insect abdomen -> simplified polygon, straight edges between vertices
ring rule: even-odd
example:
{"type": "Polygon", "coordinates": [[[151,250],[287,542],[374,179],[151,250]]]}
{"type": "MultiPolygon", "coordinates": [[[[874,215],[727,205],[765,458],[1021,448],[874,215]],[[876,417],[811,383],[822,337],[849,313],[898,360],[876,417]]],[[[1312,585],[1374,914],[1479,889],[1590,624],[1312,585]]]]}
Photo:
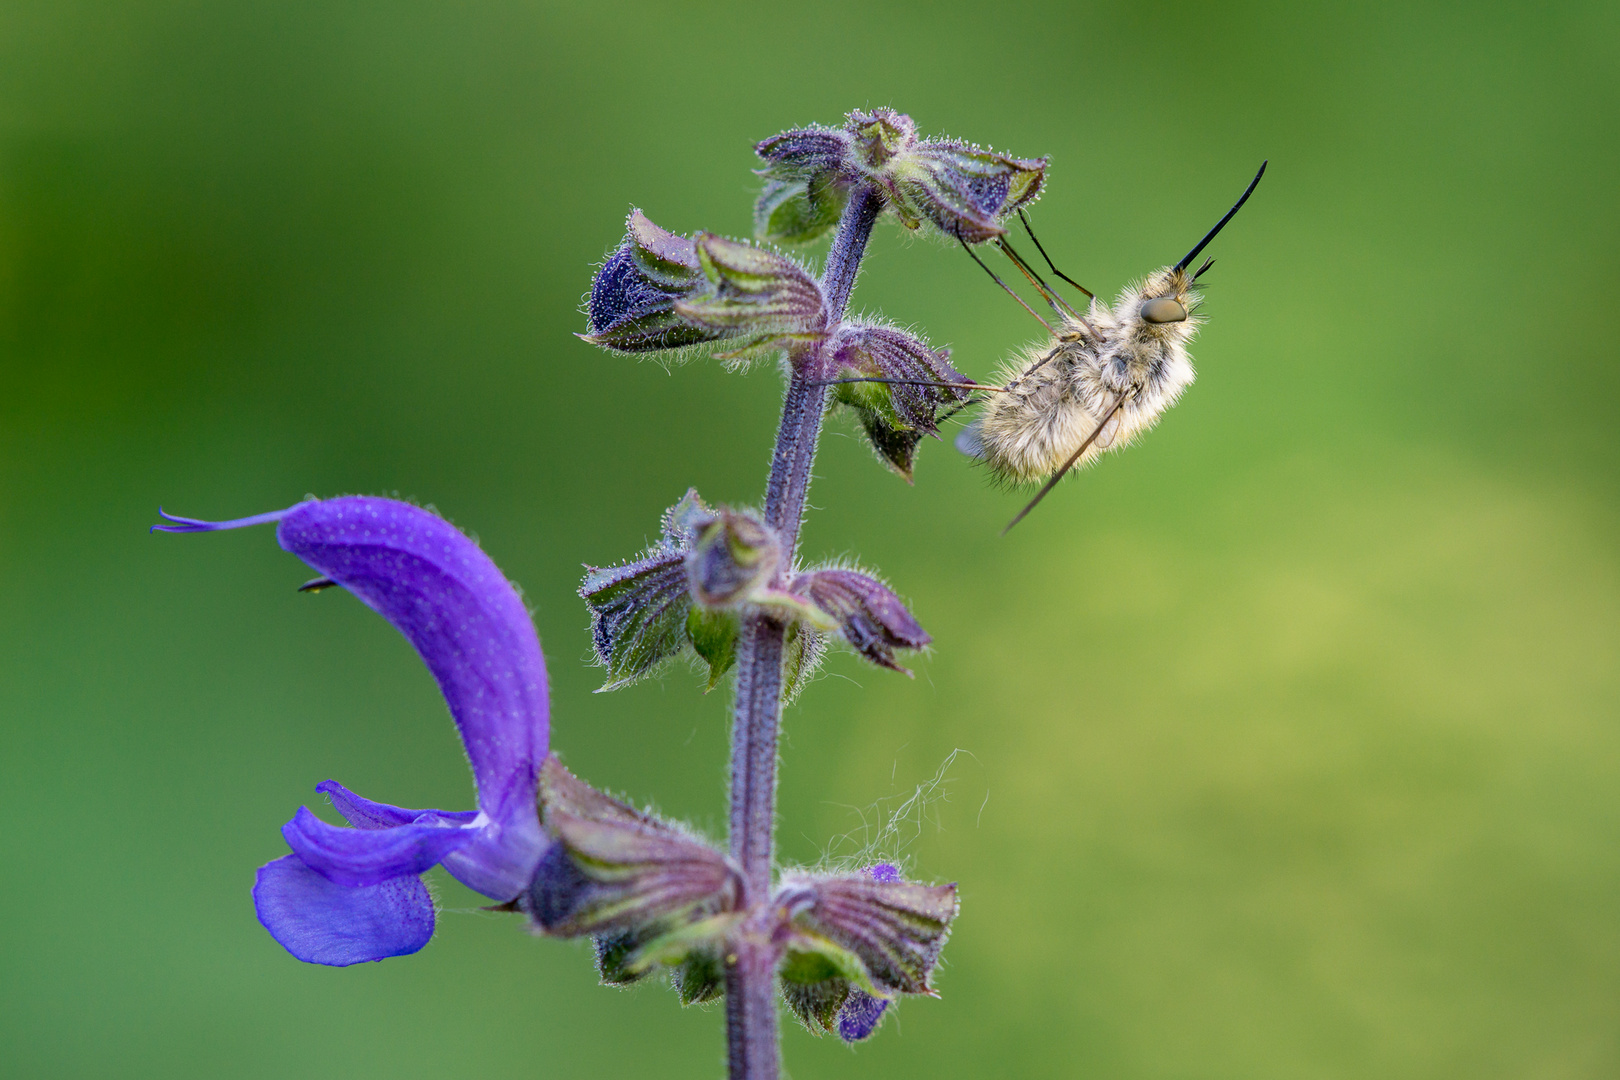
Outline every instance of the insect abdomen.
{"type": "Polygon", "coordinates": [[[999,478],[1016,484],[1043,480],[1068,459],[1095,427],[1096,421],[1077,394],[1076,370],[1089,353],[1079,342],[1060,342],[1034,355],[1021,368],[1004,370],[999,377],[1010,390],[991,396],[974,428],[980,456],[999,478]]]}

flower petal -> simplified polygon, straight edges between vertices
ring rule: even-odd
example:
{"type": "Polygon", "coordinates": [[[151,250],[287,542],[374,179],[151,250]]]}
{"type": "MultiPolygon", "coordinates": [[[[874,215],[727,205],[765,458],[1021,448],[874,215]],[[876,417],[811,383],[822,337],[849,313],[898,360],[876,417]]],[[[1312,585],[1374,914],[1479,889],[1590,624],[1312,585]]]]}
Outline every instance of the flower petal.
{"type": "Polygon", "coordinates": [[[365,799],[335,781],[327,780],[316,786],[317,791],[327,795],[335,808],[353,826],[360,829],[381,829],[411,824],[418,821],[425,814],[434,815],[455,825],[470,825],[478,816],[476,811],[415,810],[402,808],[365,799]]]}
{"type": "Polygon", "coordinates": [[[453,826],[434,820],[382,829],[345,828],[326,823],[301,806],[293,819],[283,826],[282,834],[293,851],[308,866],[337,884],[352,887],[372,886],[402,875],[419,875],[444,860],[446,856],[477,838],[479,830],[453,826]]]}
{"type": "Polygon", "coordinates": [[[338,967],[414,953],[426,945],[434,930],[434,904],[424,884],[414,876],[403,876],[370,887],[352,888],[336,884],[304,864],[297,856],[289,855],[268,863],[258,870],[253,896],[258,919],[276,941],[300,961],[338,967]]]}
{"type": "Polygon", "coordinates": [[[874,1033],[889,1004],[887,1000],[875,997],[855,987],[845,1000],[838,1014],[836,1024],[838,1036],[847,1042],[863,1041],[874,1033]]]}
{"type": "Polygon", "coordinates": [[[535,630],[519,595],[487,555],[453,526],[428,511],[392,499],[348,497],[303,504],[290,510],[277,526],[281,546],[356,595],[408,638],[437,680],[466,747],[478,788],[478,805],[488,821],[473,840],[444,859],[447,870],[468,886],[495,899],[509,900],[526,886],[545,847],[535,803],[538,769],[547,752],[549,711],[545,665],[535,630]]]}

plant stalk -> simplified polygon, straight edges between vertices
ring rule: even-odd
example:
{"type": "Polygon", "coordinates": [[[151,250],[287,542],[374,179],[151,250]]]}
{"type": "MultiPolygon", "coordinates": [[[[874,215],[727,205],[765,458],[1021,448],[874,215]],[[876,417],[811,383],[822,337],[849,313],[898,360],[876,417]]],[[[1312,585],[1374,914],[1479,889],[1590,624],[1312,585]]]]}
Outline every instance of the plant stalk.
{"type": "MultiPolygon", "coordinates": [[[[730,851],[744,875],[743,907],[747,911],[769,900],[773,867],[778,735],[781,711],[785,624],[762,614],[746,619],[739,639],[737,693],[734,711],[731,764],[730,851]]],[[[799,534],[828,392],[823,372],[822,339],[805,365],[795,365],[786,394],[766,492],[765,522],[777,532],[787,553],[783,573],[796,562],[799,534]]],[[[780,1065],[778,1018],[774,981],[777,945],[745,930],[727,961],[726,992],[729,1080],[778,1080],[780,1065]]],[[[882,199],[864,184],[852,192],[833,240],[821,281],[828,338],[842,321],[882,199]]]]}

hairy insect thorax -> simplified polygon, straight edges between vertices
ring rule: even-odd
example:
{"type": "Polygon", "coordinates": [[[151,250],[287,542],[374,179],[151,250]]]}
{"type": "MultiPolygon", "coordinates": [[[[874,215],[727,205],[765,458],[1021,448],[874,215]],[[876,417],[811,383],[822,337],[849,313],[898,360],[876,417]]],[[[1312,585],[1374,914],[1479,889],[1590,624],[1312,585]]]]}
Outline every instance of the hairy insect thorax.
{"type": "Polygon", "coordinates": [[[1122,394],[1126,395],[1121,435],[1126,439],[1152,425],[1194,380],[1195,373],[1186,349],[1201,321],[1196,312],[1201,299],[1187,272],[1172,267],[1159,270],[1121,291],[1110,313],[1110,331],[1100,331],[1104,339],[1096,368],[1081,373],[1083,393],[1089,407],[1104,411],[1122,394]]]}

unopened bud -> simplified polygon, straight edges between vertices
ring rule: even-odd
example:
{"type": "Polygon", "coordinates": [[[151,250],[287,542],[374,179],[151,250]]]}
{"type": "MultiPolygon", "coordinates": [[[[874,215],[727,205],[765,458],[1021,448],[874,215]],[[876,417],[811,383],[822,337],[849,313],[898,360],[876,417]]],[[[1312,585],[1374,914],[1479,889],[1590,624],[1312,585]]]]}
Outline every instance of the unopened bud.
{"type": "Polygon", "coordinates": [[[713,339],[712,331],[686,323],[673,309],[678,299],[701,287],[704,277],[693,241],[661,229],[638,210],[632,210],[627,221],[627,235],[619,247],[606,259],[593,280],[587,304],[588,341],[617,351],[634,353],[679,349],[713,339]]]}
{"type": "Polygon", "coordinates": [[[788,131],[759,142],[755,152],[768,164],[760,172],[765,182],[755,208],[755,232],[760,238],[800,244],[814,240],[836,224],[849,197],[850,188],[861,176],[850,163],[853,137],[846,131],[818,127],[788,131]]]}
{"type": "Polygon", "coordinates": [[[774,531],[752,515],[737,511],[721,510],[699,529],[686,563],[691,594],[699,604],[709,608],[730,608],[755,599],[772,583],[782,563],[781,544],[774,531]]]}
{"type": "Polygon", "coordinates": [[[721,357],[732,359],[819,336],[823,322],[822,299],[814,277],[792,260],[770,251],[707,233],[688,239],[661,229],[637,210],[628,218],[626,238],[597,271],[587,305],[589,342],[617,351],[635,353],[675,350],[722,341],[735,342],[721,357]]]}
{"type": "Polygon", "coordinates": [[[1047,159],[1018,159],[953,139],[918,143],[911,154],[890,170],[895,214],[911,229],[926,220],[947,235],[972,245],[1004,234],[1001,220],[1039,195],[1047,159]]]}
{"type": "Polygon", "coordinates": [[[525,907],[544,931],[557,936],[578,936],[637,930],[674,921],[687,922],[734,907],[741,878],[729,858],[685,829],[607,796],[572,775],[553,754],[541,769],[540,796],[543,826],[558,841],[544,859],[525,907]]]}
{"type": "Polygon", "coordinates": [[[843,639],[867,660],[875,664],[908,674],[895,660],[895,649],[919,649],[929,644],[931,639],[895,594],[879,581],[859,571],[830,568],[801,573],[793,582],[793,591],[806,597],[815,608],[836,625],[843,639]]]}
{"type": "Polygon", "coordinates": [[[755,151],[768,163],[763,172],[766,182],[756,207],[756,231],[763,237],[794,242],[814,239],[835,223],[855,184],[863,184],[882,195],[886,206],[907,229],[930,224],[948,236],[973,244],[1003,234],[1002,220],[1036,197],[1044,179],[1046,159],[1019,159],[954,139],[921,140],[911,117],[888,108],[850,112],[842,132],[817,127],[790,131],[759,143],[755,151]]]}
{"type": "Polygon", "coordinates": [[[892,864],[878,864],[860,876],[830,878],[788,877],[774,898],[792,928],[780,974],[787,1003],[812,1032],[835,1031],[847,1041],[859,1041],[872,1035],[894,994],[934,994],[929,981],[957,910],[955,886],[928,886],[904,882],[892,864]]]}
{"type": "Polygon", "coordinates": [[[969,381],[948,363],[948,351],[936,350],[911,333],[893,327],[852,323],[841,328],[829,349],[836,378],[887,380],[834,383],[834,400],[851,409],[880,460],[907,481],[911,480],[916,449],[923,437],[936,434],[943,409],[960,410],[972,391],[960,385],[969,381]]]}

